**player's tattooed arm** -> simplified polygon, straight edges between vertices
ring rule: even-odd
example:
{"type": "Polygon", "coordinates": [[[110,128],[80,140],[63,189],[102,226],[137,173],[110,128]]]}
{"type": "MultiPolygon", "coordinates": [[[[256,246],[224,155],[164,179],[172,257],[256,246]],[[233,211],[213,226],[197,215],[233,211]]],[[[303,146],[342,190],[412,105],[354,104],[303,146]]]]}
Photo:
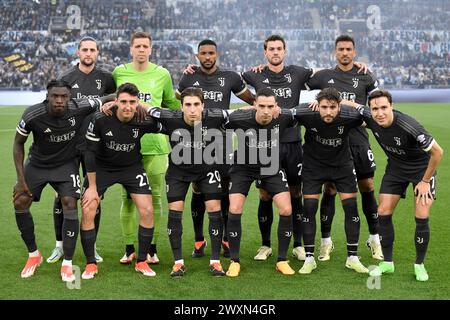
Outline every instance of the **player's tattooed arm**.
{"type": "Polygon", "coordinates": [[[253,104],[255,100],[255,97],[251,91],[247,88],[247,90],[246,90],[240,95],[238,97],[245,102],[250,105],[254,105],[253,104]]]}
{"type": "Polygon", "coordinates": [[[32,195],[25,181],[23,169],[23,164],[25,152],[24,151],[24,145],[27,139],[27,136],[24,136],[18,133],[16,134],[13,146],[13,154],[17,177],[17,182],[14,187],[13,194],[13,202],[22,195],[25,194],[32,198],[32,195]]]}

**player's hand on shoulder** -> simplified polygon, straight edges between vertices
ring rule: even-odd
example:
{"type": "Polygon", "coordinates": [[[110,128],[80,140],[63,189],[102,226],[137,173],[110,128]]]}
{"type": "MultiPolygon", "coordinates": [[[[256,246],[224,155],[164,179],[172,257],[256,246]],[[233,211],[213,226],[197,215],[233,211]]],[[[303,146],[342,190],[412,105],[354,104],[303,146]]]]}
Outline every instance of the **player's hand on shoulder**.
{"type": "Polygon", "coordinates": [[[13,190],[13,202],[15,202],[20,196],[24,194],[30,197],[32,197],[33,196],[25,182],[18,181],[14,187],[13,190]]]}
{"type": "Polygon", "coordinates": [[[313,100],[313,102],[312,100],[308,106],[308,108],[309,108],[313,111],[319,111],[319,104],[317,100],[313,100]]]}
{"type": "Polygon", "coordinates": [[[252,72],[256,73],[260,73],[268,66],[265,64],[260,64],[260,65],[252,67],[251,70],[252,72]]]}
{"type": "Polygon", "coordinates": [[[115,106],[115,101],[111,101],[104,103],[100,109],[101,112],[109,116],[111,116],[113,114],[112,110],[115,106]]]}
{"type": "Polygon", "coordinates": [[[185,70],[184,68],[183,74],[184,73],[185,74],[194,74],[196,71],[198,67],[197,65],[192,64],[188,64],[188,65],[185,70]]]}
{"type": "Polygon", "coordinates": [[[358,69],[358,73],[362,73],[361,72],[364,74],[367,74],[367,71],[370,71],[367,65],[363,62],[355,61],[354,64],[358,69]]]}
{"type": "Polygon", "coordinates": [[[148,113],[151,108],[150,106],[146,106],[139,104],[138,105],[136,108],[136,114],[138,122],[142,122],[146,120],[149,115],[148,114],[148,113]]]}

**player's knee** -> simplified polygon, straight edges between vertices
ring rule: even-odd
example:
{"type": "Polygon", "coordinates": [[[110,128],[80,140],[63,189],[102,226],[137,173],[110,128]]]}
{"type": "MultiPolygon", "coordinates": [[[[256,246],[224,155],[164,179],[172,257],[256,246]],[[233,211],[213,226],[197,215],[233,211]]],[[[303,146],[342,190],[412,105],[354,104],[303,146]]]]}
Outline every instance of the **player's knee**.
{"type": "Polygon", "coordinates": [[[150,217],[148,216],[153,215],[153,207],[151,202],[147,203],[139,206],[139,208],[138,209],[141,216],[142,217],[150,217]]]}
{"type": "Polygon", "coordinates": [[[230,218],[231,217],[242,216],[242,212],[233,212],[230,210],[228,217],[229,220],[230,218]]]}
{"type": "Polygon", "coordinates": [[[279,209],[279,215],[282,216],[290,216],[292,213],[292,209],[289,205],[289,207],[284,207],[279,209]]]}
{"type": "Polygon", "coordinates": [[[428,198],[426,204],[422,204],[422,202],[416,203],[415,206],[415,217],[421,219],[425,219],[429,217],[430,211],[434,201],[432,198],[428,198]]]}
{"type": "Polygon", "coordinates": [[[61,202],[63,209],[69,210],[73,210],[77,208],[77,201],[76,199],[72,197],[64,196],[65,197],[61,197],[61,202]]]}
{"type": "Polygon", "coordinates": [[[99,203],[96,201],[92,201],[88,207],[87,206],[86,214],[92,217],[93,218],[95,217],[96,213],[99,203]]]}
{"type": "Polygon", "coordinates": [[[25,210],[29,208],[30,207],[33,199],[27,196],[19,196],[14,202],[14,208],[17,210],[25,210]]]}
{"type": "Polygon", "coordinates": [[[234,213],[232,214],[238,213],[242,213],[243,207],[241,204],[236,204],[230,203],[229,209],[230,213],[234,213]]]}
{"type": "Polygon", "coordinates": [[[153,224],[153,211],[148,210],[144,209],[145,210],[140,211],[140,220],[141,224],[142,222],[146,224],[153,224]]]}
{"type": "Polygon", "coordinates": [[[358,185],[360,192],[370,192],[374,190],[374,183],[372,178],[367,178],[369,179],[366,179],[358,181],[358,185]]]}
{"type": "Polygon", "coordinates": [[[429,211],[423,210],[416,210],[415,214],[415,218],[421,219],[425,219],[429,218],[429,211]]]}
{"type": "MultiPolygon", "coordinates": [[[[168,203],[169,210],[183,212],[184,208],[184,201],[182,200],[174,200],[174,201],[168,203]]],[[[169,201],[171,201],[170,198],[169,201]]]]}
{"type": "Polygon", "coordinates": [[[267,191],[263,189],[259,189],[259,192],[260,200],[264,201],[268,201],[272,200],[272,198],[268,192],[267,191]]]}
{"type": "Polygon", "coordinates": [[[209,212],[216,212],[221,210],[221,205],[220,200],[215,200],[213,201],[207,201],[206,204],[206,210],[209,212]]]}
{"type": "Polygon", "coordinates": [[[393,213],[393,208],[382,203],[380,203],[378,207],[378,212],[379,216],[383,216],[390,215],[393,213]]]}
{"type": "Polygon", "coordinates": [[[96,201],[95,204],[92,204],[92,203],[88,206],[87,207],[83,207],[82,214],[82,224],[84,225],[93,223],[93,222],[95,218],[97,206],[97,205],[96,201]]]}

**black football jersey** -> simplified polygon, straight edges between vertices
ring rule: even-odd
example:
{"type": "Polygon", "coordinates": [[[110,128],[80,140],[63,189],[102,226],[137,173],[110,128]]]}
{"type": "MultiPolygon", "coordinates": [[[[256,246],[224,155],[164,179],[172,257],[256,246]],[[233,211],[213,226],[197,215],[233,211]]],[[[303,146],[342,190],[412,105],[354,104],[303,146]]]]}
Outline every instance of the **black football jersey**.
{"type": "Polygon", "coordinates": [[[327,123],[322,120],[319,112],[313,111],[307,107],[307,103],[295,108],[295,117],[299,124],[305,126],[305,142],[303,146],[304,157],[303,164],[311,166],[317,164],[321,166],[339,167],[352,161],[348,139],[349,131],[363,123],[362,118],[357,110],[353,108],[345,106],[341,107],[341,110],[332,123],[327,123]]]}
{"type": "MultiPolygon", "coordinates": [[[[262,88],[269,88],[273,90],[277,97],[277,102],[280,107],[288,109],[295,107],[299,104],[300,94],[302,89],[313,73],[312,69],[302,67],[293,65],[288,65],[280,73],[276,73],[267,68],[264,69],[261,73],[257,73],[250,71],[243,73],[243,78],[247,84],[251,86],[257,91],[262,88]]],[[[284,132],[281,138],[281,143],[296,142],[301,141],[301,133],[299,128],[287,128],[284,132]]]]}
{"type": "Polygon", "coordinates": [[[135,165],[141,162],[142,156],[140,151],[141,147],[141,137],[147,133],[157,133],[161,131],[161,125],[149,117],[143,121],[137,121],[136,116],[130,122],[121,122],[115,114],[108,116],[102,113],[98,112],[92,118],[86,133],[86,139],[88,151],[95,153],[95,165],[110,170],[122,170],[127,167],[135,165]]]}
{"type": "Polygon", "coordinates": [[[211,170],[211,165],[215,165],[218,159],[224,158],[214,152],[211,148],[211,161],[206,162],[205,149],[214,142],[215,146],[223,140],[223,133],[221,129],[223,123],[229,114],[224,110],[218,109],[204,109],[202,116],[202,121],[192,127],[184,121],[183,112],[180,110],[172,110],[156,108],[152,108],[148,114],[163,125],[163,129],[162,133],[169,135],[169,140],[172,150],[169,159],[169,170],[173,170],[180,174],[185,176],[191,174],[196,175],[205,173],[211,170]]]}
{"type": "MultiPolygon", "coordinates": [[[[251,109],[247,110],[237,110],[231,113],[224,128],[234,129],[237,136],[238,146],[235,156],[235,164],[244,166],[254,172],[258,171],[262,168],[273,168],[271,160],[279,161],[280,141],[284,131],[296,126],[297,123],[293,116],[292,110],[284,108],[278,118],[274,119],[267,125],[260,125],[256,120],[256,110],[251,109]]],[[[280,168],[278,163],[278,168],[274,169],[276,174],[280,168]]]]}
{"type": "MultiPolygon", "coordinates": [[[[311,89],[322,89],[332,87],[339,91],[342,99],[353,101],[364,106],[366,104],[368,95],[373,91],[378,89],[378,83],[373,74],[369,72],[366,74],[356,72],[359,70],[355,65],[350,71],[343,71],[337,65],[335,68],[329,69],[324,69],[317,72],[309,79],[306,85],[306,88],[311,89]]],[[[349,137],[350,141],[350,145],[359,145],[368,146],[369,144],[367,131],[362,127],[358,127],[351,131],[349,137]]]]}
{"type": "Polygon", "coordinates": [[[23,136],[27,136],[33,132],[33,142],[29,150],[29,154],[28,158],[31,164],[38,167],[49,168],[55,167],[63,164],[76,158],[76,151],[77,135],[79,134],[82,123],[85,117],[97,110],[102,104],[99,99],[85,99],[77,100],[71,99],[64,115],[60,117],[56,117],[49,114],[49,106],[47,101],[36,105],[31,106],[25,110],[21,120],[17,127],[17,132],[23,136]]]}
{"type": "Polygon", "coordinates": [[[86,74],[79,70],[78,63],[62,74],[59,78],[70,84],[71,88],[71,96],[76,99],[101,97],[116,92],[116,86],[111,73],[97,66],[88,74],[86,74]]]}
{"type": "Polygon", "coordinates": [[[389,128],[384,128],[378,125],[372,117],[369,108],[365,107],[360,107],[359,109],[367,125],[372,131],[376,139],[388,157],[387,171],[402,176],[413,177],[422,176],[428,165],[430,157],[428,152],[431,148],[434,141],[433,137],[413,118],[399,111],[394,110],[394,119],[392,124],[389,128]]]}
{"type": "Polygon", "coordinates": [[[181,93],[185,88],[192,87],[201,88],[203,91],[205,108],[230,109],[230,103],[231,95],[232,91],[237,97],[247,90],[247,86],[240,75],[233,71],[227,70],[223,70],[219,68],[212,74],[207,74],[202,71],[201,68],[198,68],[194,74],[183,74],[178,86],[177,93],[181,94],[181,93]]]}

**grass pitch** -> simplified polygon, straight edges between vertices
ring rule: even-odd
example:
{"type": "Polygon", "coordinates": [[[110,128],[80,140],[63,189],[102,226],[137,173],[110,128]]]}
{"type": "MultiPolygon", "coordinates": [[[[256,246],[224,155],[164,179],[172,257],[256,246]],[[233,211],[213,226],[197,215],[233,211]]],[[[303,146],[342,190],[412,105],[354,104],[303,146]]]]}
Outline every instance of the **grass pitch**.
{"type": "MultiPolygon", "coordinates": [[[[119,265],[119,258],[124,254],[119,221],[120,190],[117,185],[108,191],[102,204],[103,211],[97,246],[105,261],[99,265],[100,274],[93,280],[83,281],[74,289],[69,289],[61,280],[59,274],[60,263],[51,265],[44,262],[31,279],[21,279],[20,274],[27,257],[27,252],[16,225],[11,199],[12,190],[16,177],[12,155],[12,146],[16,128],[24,107],[0,107],[0,170],[1,174],[0,197],[2,220],[0,227],[0,299],[107,299],[182,300],[245,299],[258,300],[363,299],[450,299],[450,273],[447,265],[450,260],[449,215],[450,168],[447,154],[438,170],[437,199],[433,207],[430,220],[431,236],[426,262],[430,280],[425,283],[418,283],[412,274],[415,252],[413,238],[415,229],[412,189],[408,190],[407,199],[401,201],[394,216],[395,236],[394,258],[397,271],[392,275],[383,276],[378,284],[367,280],[369,276],[358,274],[345,268],[346,250],[343,222],[343,212],[338,201],[332,232],[335,249],[330,262],[318,262],[318,269],[308,276],[297,274],[291,277],[283,276],[275,271],[276,256],[265,262],[254,261],[253,257],[260,244],[260,239],[257,218],[258,194],[254,188],[249,195],[243,215],[243,232],[241,248],[241,276],[237,278],[212,278],[208,272],[209,246],[205,257],[196,260],[190,257],[193,245],[193,231],[189,208],[190,194],[187,198],[183,221],[183,249],[187,273],[182,279],[171,279],[169,275],[173,259],[166,231],[167,213],[163,216],[159,229],[158,255],[162,262],[153,269],[158,273],[155,278],[146,278],[135,272],[133,266],[119,265]]],[[[449,120],[450,116],[450,104],[402,104],[397,108],[415,117],[437,140],[446,152],[450,150],[449,120]]],[[[55,241],[52,216],[53,190],[48,186],[43,193],[41,202],[32,204],[31,210],[34,220],[38,247],[46,258],[53,248],[55,241]]],[[[359,254],[365,265],[376,265],[364,243],[368,236],[367,225],[359,203],[361,221],[361,232],[359,254]]],[[[371,136],[377,167],[375,180],[377,193],[387,158],[371,136]]],[[[83,271],[85,261],[79,241],[73,263],[83,271]]],[[[276,249],[276,229],[278,221],[276,216],[272,229],[272,247],[276,249]]],[[[296,270],[300,269],[302,262],[291,258],[291,266],[296,270]]],[[[229,261],[222,259],[223,266],[227,270],[229,261]]],[[[320,244],[320,231],[318,231],[316,245],[320,244]]],[[[205,236],[207,222],[205,217],[205,236]]]]}

